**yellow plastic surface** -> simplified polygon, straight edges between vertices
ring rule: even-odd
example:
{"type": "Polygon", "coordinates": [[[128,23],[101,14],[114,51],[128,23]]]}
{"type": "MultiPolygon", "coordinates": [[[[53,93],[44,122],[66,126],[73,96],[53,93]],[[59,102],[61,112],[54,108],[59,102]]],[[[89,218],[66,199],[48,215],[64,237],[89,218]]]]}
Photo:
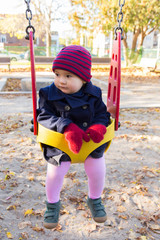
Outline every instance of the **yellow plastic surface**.
{"type": "Polygon", "coordinates": [[[38,124],[38,131],[37,140],[41,145],[41,143],[55,147],[59,149],[68,154],[71,159],[71,162],[74,163],[83,163],[90,153],[103,144],[107,142],[108,142],[106,150],[109,148],[111,141],[114,137],[115,136],[114,131],[115,126],[115,122],[113,119],[112,122],[107,128],[107,131],[105,135],[104,134],[104,139],[99,143],[95,143],[91,140],[88,142],[83,141],[83,144],[79,153],[78,154],[74,154],[68,147],[67,141],[65,139],[64,135],[60,133],[50,130],[46,128],[40,124],[38,124]]]}

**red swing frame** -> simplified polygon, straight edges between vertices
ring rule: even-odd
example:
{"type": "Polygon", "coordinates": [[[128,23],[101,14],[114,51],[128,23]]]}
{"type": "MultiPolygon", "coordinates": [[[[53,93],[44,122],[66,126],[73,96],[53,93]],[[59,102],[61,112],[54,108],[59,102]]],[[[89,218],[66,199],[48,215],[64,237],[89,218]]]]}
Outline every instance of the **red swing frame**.
{"type": "MultiPolygon", "coordinates": [[[[107,105],[107,109],[115,120],[115,131],[117,131],[119,126],[119,119],[120,99],[120,95],[121,75],[121,33],[119,32],[118,31],[116,40],[113,41],[112,57],[111,58],[110,70],[108,82],[108,86],[107,105]]],[[[34,52],[33,33],[31,30],[29,34],[30,46],[30,51],[31,69],[32,89],[33,113],[34,135],[37,135],[37,115],[36,111],[37,107],[37,101],[36,80],[35,69],[34,52]]]]}
{"type": "Polygon", "coordinates": [[[119,118],[120,100],[120,95],[121,77],[121,33],[119,32],[117,32],[117,36],[115,40],[113,42],[112,54],[111,59],[110,70],[108,82],[108,86],[107,105],[107,109],[115,120],[115,131],[117,131],[119,126],[119,118]]]}
{"type": "Polygon", "coordinates": [[[31,68],[31,72],[32,88],[32,95],[33,111],[33,117],[34,131],[34,135],[37,135],[37,111],[36,113],[37,109],[37,99],[36,82],[35,67],[34,52],[34,48],[33,33],[31,30],[29,33],[30,49],[30,54],[31,68]]]}

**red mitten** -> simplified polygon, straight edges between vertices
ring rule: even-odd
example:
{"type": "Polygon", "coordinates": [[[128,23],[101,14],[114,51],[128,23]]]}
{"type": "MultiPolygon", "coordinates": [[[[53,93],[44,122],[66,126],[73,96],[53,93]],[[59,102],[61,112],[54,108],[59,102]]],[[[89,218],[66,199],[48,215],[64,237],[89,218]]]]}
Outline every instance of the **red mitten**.
{"type": "Polygon", "coordinates": [[[93,142],[98,143],[103,140],[104,136],[104,135],[106,132],[107,131],[105,126],[101,124],[97,124],[90,126],[86,131],[86,133],[90,135],[90,136],[93,141],[93,142]]]}
{"type": "Polygon", "coordinates": [[[79,153],[80,150],[82,145],[82,139],[83,139],[87,142],[91,141],[90,140],[90,137],[81,129],[75,124],[74,123],[70,123],[65,129],[64,134],[65,138],[68,143],[69,148],[72,152],[76,154],[79,153]]]}

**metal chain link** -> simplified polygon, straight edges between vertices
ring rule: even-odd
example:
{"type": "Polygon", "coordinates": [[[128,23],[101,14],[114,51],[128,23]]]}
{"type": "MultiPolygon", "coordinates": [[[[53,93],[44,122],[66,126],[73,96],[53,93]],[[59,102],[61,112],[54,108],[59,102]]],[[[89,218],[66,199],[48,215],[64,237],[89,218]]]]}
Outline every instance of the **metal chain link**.
{"type": "Polygon", "coordinates": [[[32,0],[24,0],[27,5],[26,16],[27,21],[28,19],[29,24],[26,29],[26,32],[27,34],[25,38],[28,40],[29,40],[29,30],[32,31],[33,31],[33,40],[34,38],[35,29],[31,24],[32,16],[32,12],[30,8],[30,1],[32,0]]]}
{"type": "Polygon", "coordinates": [[[123,39],[123,35],[122,37],[123,31],[123,27],[122,29],[121,24],[123,20],[123,14],[122,9],[125,3],[125,0],[123,0],[123,3],[121,3],[121,0],[119,0],[119,4],[120,10],[117,15],[117,16],[118,27],[115,28],[115,33],[116,37],[114,38],[117,38],[117,31],[120,31],[121,33],[121,41],[123,39]]]}

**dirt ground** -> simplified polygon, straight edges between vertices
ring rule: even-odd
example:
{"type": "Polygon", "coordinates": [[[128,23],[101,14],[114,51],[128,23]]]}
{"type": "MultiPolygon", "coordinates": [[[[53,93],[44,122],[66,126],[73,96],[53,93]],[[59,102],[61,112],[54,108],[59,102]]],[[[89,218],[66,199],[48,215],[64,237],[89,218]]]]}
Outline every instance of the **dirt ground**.
{"type": "Polygon", "coordinates": [[[94,240],[100,239],[105,240],[156,240],[160,239],[160,139],[160,108],[151,108],[127,109],[121,109],[120,116],[121,126],[112,142],[111,146],[105,155],[107,170],[105,188],[102,196],[106,209],[108,218],[105,224],[96,224],[92,219],[86,204],[87,192],[87,178],[85,173],[83,164],[73,164],[65,178],[61,196],[61,201],[62,205],[59,224],[57,228],[53,230],[48,230],[43,227],[43,216],[45,209],[45,200],[46,202],[45,189],[46,163],[43,159],[41,150],[36,141],[36,137],[29,131],[30,125],[31,113],[26,113],[4,114],[0,118],[0,142],[1,150],[0,155],[1,159],[0,180],[0,239],[6,240],[9,239],[21,240],[19,239],[58,240],[85,240],[89,239],[94,240]]]}

